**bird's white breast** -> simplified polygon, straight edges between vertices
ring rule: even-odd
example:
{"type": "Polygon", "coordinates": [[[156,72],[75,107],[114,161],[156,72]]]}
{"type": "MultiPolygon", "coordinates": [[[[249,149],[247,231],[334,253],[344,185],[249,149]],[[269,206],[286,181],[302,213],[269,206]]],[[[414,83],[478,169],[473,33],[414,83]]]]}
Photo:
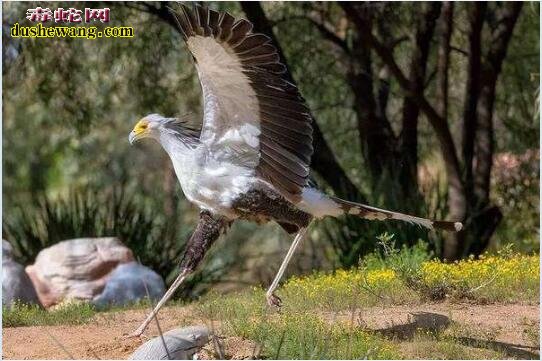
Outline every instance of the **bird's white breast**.
{"type": "Polygon", "coordinates": [[[202,147],[188,154],[179,151],[169,152],[174,168],[174,169],[184,193],[188,200],[202,208],[210,211],[216,214],[220,214],[231,218],[235,218],[235,214],[231,211],[231,203],[242,194],[246,193],[252,186],[255,180],[253,170],[227,162],[223,160],[218,160],[206,152],[205,148],[202,147]]]}

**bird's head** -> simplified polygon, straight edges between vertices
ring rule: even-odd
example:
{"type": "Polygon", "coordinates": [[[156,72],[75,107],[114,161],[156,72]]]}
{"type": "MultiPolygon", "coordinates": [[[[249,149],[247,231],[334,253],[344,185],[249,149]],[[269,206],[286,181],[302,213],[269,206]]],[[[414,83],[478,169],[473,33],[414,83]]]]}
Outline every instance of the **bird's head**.
{"type": "Polygon", "coordinates": [[[132,130],[129,135],[129,141],[131,145],[138,140],[144,138],[153,138],[157,139],[160,135],[160,133],[164,126],[170,119],[157,114],[151,114],[144,117],[137,122],[132,130]]]}
{"type": "Polygon", "coordinates": [[[200,130],[193,123],[192,115],[183,116],[182,118],[169,118],[156,114],[150,114],[138,121],[129,135],[129,141],[131,145],[138,140],[144,138],[152,138],[156,140],[164,146],[174,144],[178,145],[182,144],[186,146],[193,147],[199,143],[200,130]]]}

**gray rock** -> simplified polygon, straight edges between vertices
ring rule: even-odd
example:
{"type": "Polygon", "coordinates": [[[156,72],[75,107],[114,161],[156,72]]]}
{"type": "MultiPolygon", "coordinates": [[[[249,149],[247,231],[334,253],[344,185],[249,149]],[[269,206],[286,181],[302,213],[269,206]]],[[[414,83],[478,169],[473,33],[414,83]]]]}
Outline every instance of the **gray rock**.
{"type": "MultiPolygon", "coordinates": [[[[203,326],[191,326],[193,327],[180,328],[168,331],[162,335],[165,342],[170,358],[176,360],[185,360],[192,359],[192,356],[202,348],[209,340],[209,332],[207,328],[203,326]]],[[[145,343],[135,350],[129,359],[136,360],[163,360],[168,359],[168,353],[166,352],[162,338],[158,336],[145,343]]]]}
{"type": "Polygon", "coordinates": [[[134,261],[132,251],[125,246],[116,238],[109,237],[107,238],[83,238],[63,241],[40,251],[33,265],[26,267],[27,273],[32,281],[42,303],[46,307],[72,300],[91,300],[102,292],[104,288],[109,275],[117,265],[134,261]]]}
{"type": "Polygon", "coordinates": [[[8,260],[13,260],[13,249],[11,244],[7,241],[3,239],[2,242],[2,259],[3,261],[8,260]]]}
{"type": "Polygon", "coordinates": [[[92,303],[101,308],[114,305],[119,306],[130,304],[143,299],[147,297],[147,290],[151,300],[159,300],[165,292],[165,285],[160,275],[149,268],[142,265],[136,262],[129,262],[131,263],[122,264],[116,267],[107,279],[105,287],[102,293],[93,299],[92,303]]]}
{"type": "Polygon", "coordinates": [[[2,249],[3,253],[2,262],[2,302],[3,306],[12,307],[15,302],[18,302],[31,305],[37,305],[41,306],[38,296],[34,287],[23,266],[16,262],[12,258],[12,250],[11,246],[7,241],[3,240],[2,249]]]}

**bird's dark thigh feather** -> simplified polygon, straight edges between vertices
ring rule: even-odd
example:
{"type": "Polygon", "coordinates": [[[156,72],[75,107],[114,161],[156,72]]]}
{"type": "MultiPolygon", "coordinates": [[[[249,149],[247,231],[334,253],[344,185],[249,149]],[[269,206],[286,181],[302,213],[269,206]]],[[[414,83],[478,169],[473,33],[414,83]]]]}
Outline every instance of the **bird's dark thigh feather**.
{"type": "MultiPolygon", "coordinates": [[[[268,221],[273,220],[280,224],[288,233],[295,233],[301,228],[307,227],[313,217],[311,215],[298,209],[294,205],[279,194],[271,190],[258,188],[249,191],[232,202],[232,209],[243,219],[264,223],[268,221]]],[[[194,271],[201,261],[207,251],[216,240],[230,226],[231,221],[224,217],[211,214],[208,210],[200,211],[200,219],[194,232],[187,243],[185,252],[181,260],[180,266],[182,270],[194,271]]]]}
{"type": "Polygon", "coordinates": [[[203,258],[206,252],[214,242],[229,226],[231,222],[224,217],[214,216],[208,211],[200,211],[200,219],[196,228],[186,245],[185,252],[181,260],[180,266],[182,270],[194,271],[203,258]]]}
{"type": "Polygon", "coordinates": [[[238,213],[241,218],[258,222],[265,222],[273,220],[280,224],[288,233],[295,233],[300,228],[307,227],[313,217],[311,215],[298,209],[290,202],[279,194],[270,190],[257,188],[249,191],[236,199],[232,203],[232,208],[238,213]]]}

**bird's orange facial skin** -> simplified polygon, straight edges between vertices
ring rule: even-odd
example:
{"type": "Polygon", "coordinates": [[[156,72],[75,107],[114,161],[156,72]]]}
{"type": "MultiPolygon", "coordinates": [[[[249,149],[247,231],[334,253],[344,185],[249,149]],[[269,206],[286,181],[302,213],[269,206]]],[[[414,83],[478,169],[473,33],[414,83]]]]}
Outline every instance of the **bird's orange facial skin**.
{"type": "Polygon", "coordinates": [[[148,126],[148,122],[144,120],[140,120],[134,127],[133,131],[136,136],[139,136],[143,134],[147,131],[148,126]]]}

